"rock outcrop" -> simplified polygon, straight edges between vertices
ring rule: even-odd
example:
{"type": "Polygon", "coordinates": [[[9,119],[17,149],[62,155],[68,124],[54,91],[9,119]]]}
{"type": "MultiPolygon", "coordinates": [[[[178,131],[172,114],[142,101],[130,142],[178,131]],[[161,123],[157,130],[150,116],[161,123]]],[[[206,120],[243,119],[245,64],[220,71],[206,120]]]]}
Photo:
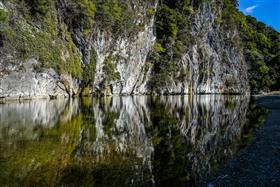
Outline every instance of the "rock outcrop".
{"type": "Polygon", "coordinates": [[[118,95],[123,94],[128,95],[137,93],[144,94],[148,92],[145,86],[145,76],[144,78],[145,70],[145,66],[148,55],[154,43],[156,38],[153,32],[154,19],[151,19],[148,24],[144,27],[144,31],[138,33],[132,41],[128,38],[121,38],[117,41],[115,45],[111,44],[116,41],[114,41],[111,36],[106,38],[106,33],[98,32],[91,42],[92,47],[97,53],[96,73],[95,77],[94,86],[100,89],[99,86],[104,80],[106,76],[103,71],[104,60],[112,53],[119,57],[117,61],[113,61],[116,67],[116,71],[120,74],[120,79],[112,82],[112,88],[111,92],[106,94],[114,94],[118,95]]]}
{"type": "MultiPolygon", "coordinates": [[[[39,58],[16,59],[15,63],[10,63],[10,58],[15,59],[16,51],[4,52],[0,53],[1,58],[0,63],[0,98],[17,98],[64,97],[78,95],[84,87],[89,86],[91,94],[116,95],[150,94],[154,93],[149,86],[149,82],[153,75],[153,64],[149,62],[149,56],[157,39],[155,31],[155,14],[148,13],[156,10],[159,5],[157,1],[152,3],[146,2],[150,8],[141,4],[131,1],[128,7],[137,13],[133,21],[134,25],[142,29],[135,29],[135,32],[129,35],[121,34],[116,37],[112,30],[106,30],[98,24],[93,27],[90,36],[84,34],[84,29],[77,26],[72,28],[64,22],[67,18],[66,15],[71,8],[75,7],[72,2],[64,1],[60,1],[55,15],[58,33],[62,39],[62,44],[67,45],[69,49],[61,53],[61,60],[67,62],[71,55],[78,65],[80,62],[82,68],[87,67],[92,57],[89,51],[94,51],[95,56],[94,65],[94,80],[88,85],[83,82],[83,76],[74,77],[60,72],[56,68],[44,68],[39,70],[36,68],[45,63],[41,62],[39,58]],[[110,58],[110,72],[114,73],[114,79],[109,79],[104,67],[107,62],[110,58]],[[68,35],[72,35],[73,45],[68,35]],[[141,7],[135,8],[136,5],[141,7]]],[[[172,72],[179,75],[182,71],[186,74],[183,80],[171,80],[171,83],[163,86],[158,94],[185,94],[208,93],[226,93],[243,94],[249,92],[249,86],[247,76],[247,70],[240,44],[239,34],[237,29],[229,30],[223,28],[223,25],[217,23],[217,19],[220,19],[222,12],[222,5],[211,1],[212,2],[201,3],[195,12],[191,14],[191,20],[189,32],[193,42],[187,48],[183,53],[181,59],[176,62],[180,70],[180,72],[172,72]]],[[[20,24],[20,16],[20,11],[11,2],[7,3],[0,2],[0,8],[13,14],[13,20],[16,24],[20,24]]],[[[31,28],[32,32],[39,32],[41,28],[35,24],[30,24],[27,19],[25,24],[27,28],[31,28]]],[[[58,66],[56,61],[54,67],[58,66]]],[[[74,67],[72,71],[76,71],[74,67]]]]}
{"type": "Polygon", "coordinates": [[[30,59],[22,65],[21,70],[12,71],[16,69],[16,67],[11,66],[8,74],[3,75],[0,80],[0,97],[10,99],[25,99],[44,98],[48,98],[65,97],[77,95],[79,92],[79,81],[74,79],[68,75],[58,75],[56,71],[52,69],[48,69],[42,72],[36,72],[33,67],[40,62],[33,59],[30,59]]]}
{"type": "MultiPolygon", "coordinates": [[[[241,41],[237,29],[231,30],[225,30],[222,25],[217,24],[216,21],[222,15],[222,7],[218,4],[214,11],[213,5],[216,2],[209,2],[201,5],[198,10],[193,16],[190,31],[193,43],[182,56],[181,60],[176,63],[180,66],[180,71],[184,71],[188,74],[184,81],[180,81],[174,80],[169,84],[161,89],[161,94],[181,94],[204,93],[237,93],[242,94],[249,93],[249,88],[246,65],[240,45],[241,41]]],[[[153,33],[154,21],[153,17],[146,26],[144,31],[139,33],[133,42],[128,42],[129,38],[120,38],[113,49],[111,44],[114,40],[108,36],[106,41],[104,33],[99,33],[94,37],[92,46],[97,52],[98,58],[96,76],[94,84],[97,87],[103,80],[105,75],[102,70],[102,65],[108,51],[112,52],[116,55],[121,56],[121,60],[113,61],[121,78],[111,83],[113,88],[104,94],[114,94],[118,95],[123,94],[148,94],[152,92],[147,84],[151,76],[151,70],[147,63],[147,57],[156,39],[155,33],[153,33]]]]}
{"type": "Polygon", "coordinates": [[[249,88],[246,65],[241,46],[241,41],[239,37],[239,33],[236,29],[232,30],[225,30],[222,25],[216,23],[216,20],[221,17],[222,11],[221,7],[217,6],[217,8],[213,10],[214,1],[202,4],[197,12],[193,16],[190,31],[193,43],[182,56],[182,58],[179,64],[180,70],[187,72],[187,76],[184,81],[172,81],[172,84],[168,85],[162,92],[167,93],[181,94],[194,93],[249,93],[249,88]]]}

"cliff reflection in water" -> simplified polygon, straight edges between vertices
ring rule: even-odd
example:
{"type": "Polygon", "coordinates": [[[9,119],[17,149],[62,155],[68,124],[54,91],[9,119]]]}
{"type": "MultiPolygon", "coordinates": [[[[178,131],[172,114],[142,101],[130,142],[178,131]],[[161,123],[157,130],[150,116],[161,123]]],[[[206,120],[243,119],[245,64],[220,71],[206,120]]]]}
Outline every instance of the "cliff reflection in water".
{"type": "Polygon", "coordinates": [[[91,99],[87,98],[72,100],[33,101],[21,103],[0,104],[0,184],[11,186],[130,186],[191,186],[200,184],[204,179],[213,174],[227,162],[239,150],[249,143],[254,126],[263,121],[264,110],[257,107],[248,97],[235,96],[202,95],[204,96],[175,96],[155,97],[143,96],[91,99]],[[253,117],[253,121],[248,119],[253,117]]]}

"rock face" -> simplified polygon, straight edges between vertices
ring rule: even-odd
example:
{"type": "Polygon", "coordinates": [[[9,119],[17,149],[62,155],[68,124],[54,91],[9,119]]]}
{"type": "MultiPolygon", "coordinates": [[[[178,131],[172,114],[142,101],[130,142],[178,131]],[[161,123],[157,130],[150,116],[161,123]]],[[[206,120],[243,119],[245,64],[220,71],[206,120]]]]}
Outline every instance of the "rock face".
{"type": "MultiPolygon", "coordinates": [[[[214,11],[210,1],[200,6],[199,11],[193,15],[193,18],[190,31],[194,42],[182,56],[182,59],[178,62],[180,69],[189,73],[185,80],[180,82],[173,80],[171,84],[161,89],[161,94],[178,94],[201,93],[248,93],[249,89],[246,66],[243,55],[237,30],[225,30],[214,21],[222,15],[220,6],[214,11]]],[[[139,33],[133,42],[129,42],[128,38],[120,38],[113,49],[109,43],[114,41],[110,36],[106,41],[104,33],[100,33],[94,38],[92,46],[96,50],[98,55],[96,76],[94,85],[98,86],[103,80],[105,75],[102,70],[102,65],[109,50],[126,60],[115,60],[116,68],[120,75],[121,79],[112,83],[112,88],[111,93],[107,92],[105,94],[147,94],[151,93],[147,85],[150,75],[149,67],[145,66],[147,63],[147,57],[156,39],[152,29],[154,22],[154,18],[145,26],[145,30],[139,33]]]]}
{"type": "Polygon", "coordinates": [[[37,72],[34,70],[34,66],[39,63],[38,61],[31,59],[28,62],[24,63],[21,70],[13,71],[14,67],[10,67],[10,73],[4,75],[0,80],[0,97],[11,99],[21,99],[44,98],[48,98],[63,97],[72,96],[77,94],[79,89],[79,82],[71,78],[71,76],[65,75],[59,75],[52,69],[45,70],[44,72],[37,72]]]}
{"type": "MultiPolygon", "coordinates": [[[[187,72],[187,76],[182,81],[174,80],[168,85],[163,87],[160,94],[181,94],[204,93],[247,93],[249,89],[247,77],[247,71],[242,51],[239,45],[239,38],[237,30],[226,30],[220,25],[215,22],[221,15],[222,8],[218,6],[214,9],[210,2],[200,4],[198,11],[192,14],[192,21],[189,32],[190,32],[193,42],[183,54],[181,59],[177,63],[181,71],[187,72]]],[[[152,65],[148,63],[150,54],[156,41],[156,34],[154,31],[155,21],[155,17],[147,15],[148,10],[140,7],[139,15],[134,22],[136,26],[139,21],[142,25],[142,29],[135,32],[132,37],[123,35],[116,38],[113,34],[96,25],[90,39],[85,39],[80,31],[73,31],[72,35],[75,45],[75,50],[81,54],[81,64],[89,64],[89,50],[95,51],[96,59],[94,80],[91,85],[92,89],[92,93],[100,92],[105,95],[118,95],[149,94],[153,92],[148,86],[149,81],[152,76],[152,65]],[[107,58],[111,58],[115,73],[120,77],[111,81],[106,79],[108,76],[104,70],[105,63],[107,58]],[[107,82],[105,86],[103,82],[107,82]]],[[[32,59],[28,59],[24,62],[11,67],[9,71],[4,67],[7,63],[5,54],[0,54],[3,58],[0,62],[0,97],[11,98],[27,98],[50,97],[78,95],[83,86],[82,82],[67,75],[61,75],[52,69],[45,69],[39,72],[34,68],[34,64],[42,63],[32,59]]],[[[63,1],[62,5],[67,9],[67,1],[63,1]]],[[[157,1],[151,7],[156,10],[157,6],[157,1]]],[[[5,3],[0,3],[0,8],[5,7],[5,3]]],[[[58,13],[58,21],[60,18],[58,13]]],[[[133,0],[131,6],[133,7],[133,0]]]]}
{"type": "Polygon", "coordinates": [[[235,93],[244,93],[249,92],[249,87],[248,82],[246,65],[240,45],[241,40],[238,35],[239,34],[237,30],[225,30],[221,25],[217,24],[215,20],[222,15],[221,8],[213,9],[213,4],[216,2],[210,2],[202,5],[194,16],[192,22],[190,31],[193,39],[193,44],[187,50],[179,63],[180,69],[188,73],[188,75],[185,81],[179,82],[174,81],[163,90],[162,91],[166,93],[235,93]]]}
{"type": "Polygon", "coordinates": [[[153,32],[154,19],[151,19],[149,23],[145,26],[144,31],[138,33],[132,41],[127,38],[121,38],[117,41],[115,45],[112,44],[114,41],[111,36],[106,38],[106,33],[102,32],[98,32],[91,42],[93,49],[97,52],[97,56],[96,73],[94,84],[97,88],[103,81],[106,76],[103,71],[104,61],[107,56],[111,53],[118,56],[120,60],[114,61],[116,67],[116,71],[120,74],[120,79],[112,83],[113,87],[110,94],[124,94],[128,95],[138,93],[143,94],[148,93],[144,85],[145,81],[143,76],[145,71],[145,64],[149,53],[154,43],[156,38],[153,32]]]}

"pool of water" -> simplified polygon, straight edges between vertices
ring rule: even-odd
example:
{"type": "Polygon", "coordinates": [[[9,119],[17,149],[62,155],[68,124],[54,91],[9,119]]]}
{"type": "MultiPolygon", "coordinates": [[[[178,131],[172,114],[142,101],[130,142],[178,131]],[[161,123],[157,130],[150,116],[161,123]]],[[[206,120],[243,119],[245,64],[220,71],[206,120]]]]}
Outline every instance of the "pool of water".
{"type": "Polygon", "coordinates": [[[257,106],[251,97],[241,96],[201,95],[199,96],[164,96],[158,97],[140,96],[115,97],[47,100],[25,101],[0,104],[0,183],[4,186],[198,186],[222,169],[237,153],[251,143],[253,131],[264,122],[266,110],[257,106]]]}

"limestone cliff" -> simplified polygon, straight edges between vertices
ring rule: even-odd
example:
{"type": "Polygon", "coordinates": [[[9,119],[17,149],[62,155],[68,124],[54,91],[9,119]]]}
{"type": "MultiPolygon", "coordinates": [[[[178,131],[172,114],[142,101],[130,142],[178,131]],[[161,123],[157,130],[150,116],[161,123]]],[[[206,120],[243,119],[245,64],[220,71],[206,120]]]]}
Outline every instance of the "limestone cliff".
{"type": "Polygon", "coordinates": [[[134,0],[121,4],[118,0],[108,4],[97,1],[93,4],[84,6],[80,3],[69,0],[60,0],[50,3],[48,13],[40,13],[41,9],[34,9],[38,12],[25,13],[28,10],[23,10],[28,4],[17,4],[13,1],[5,0],[0,3],[1,14],[8,16],[1,20],[0,37],[0,98],[30,98],[68,96],[83,94],[120,95],[143,94],[181,94],[204,93],[228,93],[243,94],[249,92],[249,85],[247,75],[247,70],[241,46],[241,42],[237,28],[229,29],[225,28],[225,23],[219,23],[224,7],[223,3],[212,1],[199,3],[195,6],[190,3],[188,14],[183,14],[185,19],[190,21],[188,31],[188,41],[184,46],[179,58],[174,61],[176,68],[170,74],[170,80],[166,82],[155,91],[151,85],[155,73],[156,63],[150,59],[158,39],[157,26],[157,11],[163,7],[162,2],[148,0],[141,2],[134,0]],[[119,14],[107,15],[106,6],[113,8],[117,13],[119,7],[129,12],[118,19],[114,20],[119,14]]]}
{"type": "Polygon", "coordinates": [[[176,75],[171,83],[162,89],[162,93],[243,93],[249,92],[249,88],[246,65],[242,51],[241,44],[241,40],[237,29],[230,30],[223,28],[223,24],[216,23],[220,16],[221,18],[222,8],[213,1],[211,2],[202,4],[198,9],[198,11],[192,15],[190,30],[190,36],[193,42],[184,52],[180,60],[178,61],[180,72],[187,72],[184,79],[180,81],[176,80],[176,75]]]}

